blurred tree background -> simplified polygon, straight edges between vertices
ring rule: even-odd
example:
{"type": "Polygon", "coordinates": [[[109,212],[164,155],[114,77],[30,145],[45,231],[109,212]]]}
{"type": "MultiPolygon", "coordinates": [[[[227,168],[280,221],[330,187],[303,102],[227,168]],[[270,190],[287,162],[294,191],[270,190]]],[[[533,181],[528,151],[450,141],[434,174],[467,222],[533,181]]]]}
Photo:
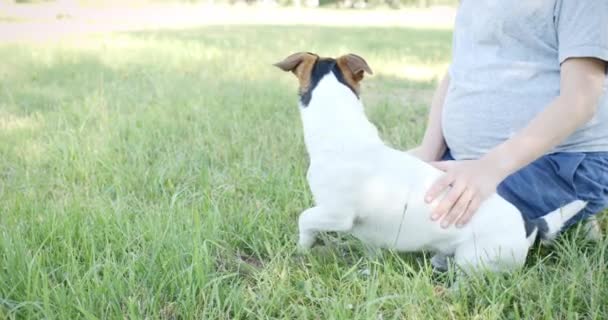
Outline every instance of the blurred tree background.
{"type": "MultiPolygon", "coordinates": [[[[196,3],[221,4],[241,4],[256,5],[279,6],[312,7],[345,8],[363,9],[367,8],[388,7],[396,9],[403,7],[427,7],[441,5],[455,6],[459,0],[150,0],[146,2],[159,3],[196,3]]],[[[70,4],[85,3],[102,3],[107,1],[97,0],[0,0],[0,3],[35,3],[50,2],[70,4]]],[[[124,3],[133,2],[143,2],[140,0],[133,1],[120,1],[124,3]]]]}

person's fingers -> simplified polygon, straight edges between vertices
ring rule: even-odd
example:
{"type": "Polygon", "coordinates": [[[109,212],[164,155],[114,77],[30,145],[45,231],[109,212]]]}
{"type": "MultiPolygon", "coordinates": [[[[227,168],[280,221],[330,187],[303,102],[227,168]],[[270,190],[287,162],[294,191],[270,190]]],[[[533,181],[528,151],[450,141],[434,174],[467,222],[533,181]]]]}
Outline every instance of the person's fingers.
{"type": "Polygon", "coordinates": [[[447,228],[453,224],[464,212],[468,206],[471,198],[472,198],[472,194],[465,189],[459,194],[459,198],[455,200],[452,207],[449,210],[443,217],[441,221],[441,225],[443,228],[447,228]]]}
{"type": "Polygon", "coordinates": [[[455,180],[453,174],[446,173],[441,177],[430,187],[425,196],[425,202],[430,203],[437,198],[439,194],[443,193],[445,189],[449,187],[455,180]]]}
{"type": "Polygon", "coordinates": [[[457,223],[457,227],[462,227],[466,225],[471,219],[472,217],[476,212],[479,207],[481,202],[479,198],[479,196],[474,196],[464,214],[458,219],[457,223]]]}
{"type": "Polygon", "coordinates": [[[458,200],[465,191],[466,185],[461,183],[456,182],[453,186],[448,192],[445,197],[443,197],[437,206],[433,211],[432,218],[434,220],[443,219],[444,216],[449,213],[458,200]]]}

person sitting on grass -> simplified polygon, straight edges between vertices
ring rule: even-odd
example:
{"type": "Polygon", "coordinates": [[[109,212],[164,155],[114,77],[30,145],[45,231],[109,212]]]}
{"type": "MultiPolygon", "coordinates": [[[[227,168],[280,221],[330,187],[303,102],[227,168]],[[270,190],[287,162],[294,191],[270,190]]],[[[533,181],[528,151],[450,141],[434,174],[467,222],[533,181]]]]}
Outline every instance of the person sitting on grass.
{"type": "Polygon", "coordinates": [[[430,217],[446,228],[452,226],[461,227],[469,221],[484,199],[496,192],[517,207],[527,219],[534,219],[577,199],[588,201],[586,208],[566,225],[568,226],[608,208],[608,79],[608,0],[557,0],[533,1],[461,0],[456,17],[453,39],[453,58],[448,70],[434,94],[427,127],[421,144],[409,152],[446,172],[428,191],[426,201],[430,202],[447,190],[430,217]]]}

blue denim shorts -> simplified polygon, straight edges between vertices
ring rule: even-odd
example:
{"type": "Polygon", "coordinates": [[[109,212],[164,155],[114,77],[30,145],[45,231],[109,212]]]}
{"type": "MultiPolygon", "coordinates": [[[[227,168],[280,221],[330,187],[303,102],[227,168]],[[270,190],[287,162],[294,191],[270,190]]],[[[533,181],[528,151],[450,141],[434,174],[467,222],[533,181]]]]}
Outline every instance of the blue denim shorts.
{"type": "MultiPolygon", "coordinates": [[[[574,200],[583,200],[588,202],[587,207],[576,216],[566,223],[566,227],[608,208],[608,152],[573,153],[565,152],[547,154],[506,178],[497,188],[497,193],[514,205],[521,211],[525,218],[532,219],[545,215],[574,200]]],[[[443,160],[454,160],[449,151],[444,155],[443,160]]]]}

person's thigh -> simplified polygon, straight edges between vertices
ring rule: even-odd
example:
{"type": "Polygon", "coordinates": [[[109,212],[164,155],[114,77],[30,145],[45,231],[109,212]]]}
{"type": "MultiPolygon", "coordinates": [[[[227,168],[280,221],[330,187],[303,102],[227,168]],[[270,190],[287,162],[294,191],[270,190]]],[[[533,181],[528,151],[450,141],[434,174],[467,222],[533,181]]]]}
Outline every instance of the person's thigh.
{"type": "Polygon", "coordinates": [[[508,177],[498,186],[497,192],[504,198],[516,206],[526,218],[531,219],[537,218],[557,209],[562,206],[575,200],[583,200],[588,202],[587,207],[580,213],[566,224],[567,227],[589,216],[597,213],[608,207],[608,153],[554,153],[542,157],[508,177]]]}
{"type": "MultiPolygon", "coordinates": [[[[557,153],[546,155],[542,157],[508,177],[498,186],[497,191],[501,196],[518,208],[527,219],[533,219],[543,216],[560,207],[575,200],[583,200],[588,202],[587,207],[567,223],[568,226],[608,208],[608,152],[598,152],[596,153],[557,153]]],[[[448,150],[441,160],[454,160],[448,150]]]]}

